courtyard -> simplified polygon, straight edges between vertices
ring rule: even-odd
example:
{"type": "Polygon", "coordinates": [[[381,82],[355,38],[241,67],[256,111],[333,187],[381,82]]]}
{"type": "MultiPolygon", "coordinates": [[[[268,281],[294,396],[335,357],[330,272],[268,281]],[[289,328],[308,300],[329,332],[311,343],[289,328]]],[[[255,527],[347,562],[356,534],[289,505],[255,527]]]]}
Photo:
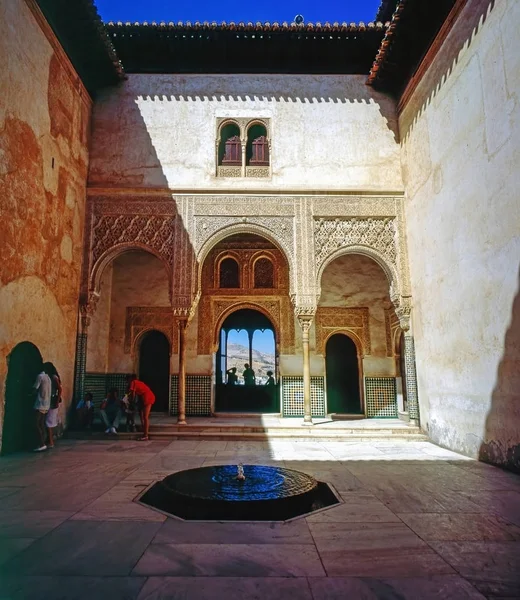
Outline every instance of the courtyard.
{"type": "Polygon", "coordinates": [[[18,454],[0,460],[0,599],[84,599],[221,598],[310,599],[463,599],[520,597],[520,476],[480,463],[425,441],[380,438],[366,441],[295,440],[221,441],[153,439],[147,443],[128,440],[61,440],[54,450],[36,455],[18,454]],[[343,501],[340,505],[286,523],[210,522],[185,522],[169,518],[134,501],[150,484],[175,471],[197,467],[240,463],[284,466],[306,472],[332,485],[343,501]]]}

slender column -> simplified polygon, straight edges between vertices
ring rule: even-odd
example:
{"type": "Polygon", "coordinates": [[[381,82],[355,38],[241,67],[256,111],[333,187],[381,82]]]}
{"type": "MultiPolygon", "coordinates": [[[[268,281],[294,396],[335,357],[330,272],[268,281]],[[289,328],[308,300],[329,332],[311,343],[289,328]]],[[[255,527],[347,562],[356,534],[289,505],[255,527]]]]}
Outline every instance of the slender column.
{"type": "Polygon", "coordinates": [[[312,424],[311,395],[310,364],[310,356],[309,333],[312,322],[312,317],[307,316],[303,317],[297,317],[302,331],[303,355],[303,376],[304,398],[304,425],[312,424]]]}
{"type": "Polygon", "coordinates": [[[242,177],[245,177],[246,173],[246,141],[242,141],[241,143],[242,157],[242,162],[241,171],[242,177]]]}
{"type": "Polygon", "coordinates": [[[179,333],[179,361],[178,384],[178,424],[185,425],[186,423],[186,352],[185,335],[187,324],[187,319],[181,319],[178,321],[179,333]]]}
{"type": "Polygon", "coordinates": [[[406,389],[407,407],[410,420],[418,422],[419,420],[419,410],[417,386],[414,340],[410,331],[404,331],[404,348],[401,350],[404,351],[404,359],[405,375],[406,389]]]}
{"type": "Polygon", "coordinates": [[[249,350],[249,365],[251,369],[252,367],[252,356],[253,358],[252,346],[254,331],[248,330],[249,350]]]}

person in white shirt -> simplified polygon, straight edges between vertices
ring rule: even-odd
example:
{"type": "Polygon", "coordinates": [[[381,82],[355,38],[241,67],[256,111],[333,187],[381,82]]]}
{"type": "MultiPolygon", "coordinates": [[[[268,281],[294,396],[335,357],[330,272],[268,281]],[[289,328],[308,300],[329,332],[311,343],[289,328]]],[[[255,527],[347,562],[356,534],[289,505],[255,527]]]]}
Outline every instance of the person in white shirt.
{"type": "Polygon", "coordinates": [[[33,387],[36,391],[36,398],[34,406],[36,417],[36,426],[39,444],[39,446],[33,451],[38,452],[48,449],[45,443],[46,433],[46,426],[45,424],[46,416],[50,408],[51,400],[51,394],[52,386],[50,377],[43,369],[37,377],[33,387]]]}

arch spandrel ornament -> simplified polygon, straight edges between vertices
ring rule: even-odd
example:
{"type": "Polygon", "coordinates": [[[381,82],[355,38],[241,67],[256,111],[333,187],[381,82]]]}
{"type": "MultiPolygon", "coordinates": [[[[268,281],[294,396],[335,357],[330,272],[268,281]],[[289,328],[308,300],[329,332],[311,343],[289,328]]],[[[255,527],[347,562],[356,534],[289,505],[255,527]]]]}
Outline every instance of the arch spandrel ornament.
{"type": "Polygon", "coordinates": [[[342,333],[348,335],[353,338],[358,350],[360,356],[371,355],[371,344],[369,324],[369,309],[365,307],[319,307],[316,312],[315,320],[316,334],[316,353],[325,355],[326,342],[330,336],[336,333],[342,333]]]}
{"type": "Polygon", "coordinates": [[[195,244],[197,255],[197,261],[199,265],[198,288],[202,289],[202,272],[204,263],[213,247],[225,238],[235,234],[254,234],[264,237],[277,246],[284,256],[289,266],[289,285],[291,290],[295,287],[294,272],[295,257],[294,250],[294,217],[244,217],[240,220],[235,217],[214,217],[210,218],[198,218],[195,227],[195,244]]]}

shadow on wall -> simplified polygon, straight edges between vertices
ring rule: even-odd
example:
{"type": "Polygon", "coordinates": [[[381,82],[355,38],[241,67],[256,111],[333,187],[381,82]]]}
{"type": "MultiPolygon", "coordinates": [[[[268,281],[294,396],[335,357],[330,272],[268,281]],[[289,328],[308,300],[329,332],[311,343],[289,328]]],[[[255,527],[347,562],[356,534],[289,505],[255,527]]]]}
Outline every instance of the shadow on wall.
{"type": "Polygon", "coordinates": [[[403,114],[410,111],[406,119],[401,119],[401,138],[405,139],[424,112],[447,82],[458,63],[464,48],[469,48],[495,6],[495,0],[474,0],[467,3],[458,17],[456,24],[448,34],[437,54],[433,63],[429,65],[417,88],[413,92],[413,103],[407,101],[411,98],[402,97],[398,109],[403,114]],[[408,103],[401,107],[403,102],[408,103]]]}
{"type": "Polygon", "coordinates": [[[485,440],[481,445],[479,452],[479,460],[502,466],[520,473],[520,270],[517,292],[513,302],[511,319],[510,324],[505,336],[503,356],[499,364],[496,383],[492,395],[491,408],[486,419],[485,434],[485,440]]]}
{"type": "MultiPolygon", "coordinates": [[[[89,391],[94,392],[94,403],[102,400],[103,389],[87,389],[84,384],[82,365],[86,365],[89,352],[106,352],[106,357],[93,363],[105,365],[104,372],[94,373],[105,380],[105,393],[113,386],[114,377],[136,371],[165,403],[167,409],[169,390],[161,394],[154,387],[155,378],[139,372],[139,345],[130,343],[137,332],[141,335],[157,329],[169,331],[173,348],[178,345],[172,341],[178,334],[177,323],[170,310],[166,315],[157,302],[150,303],[150,289],[140,294],[140,286],[146,285],[132,274],[132,262],[124,265],[128,272],[125,278],[126,292],[113,299],[111,285],[105,290],[101,284],[103,271],[123,254],[135,251],[144,251],[157,257],[165,267],[169,298],[166,308],[189,305],[193,282],[197,280],[195,253],[184,225],[176,202],[168,192],[151,197],[131,191],[111,194],[105,189],[97,195],[91,187],[88,197],[80,304],[89,306],[90,323],[86,331],[87,337],[79,330],[78,336],[82,343],[78,343],[76,360],[75,403],[89,391]],[[111,346],[120,345],[121,355],[127,355],[123,369],[114,368],[108,361],[111,346]],[[118,304],[126,318],[121,336],[114,326],[112,301],[118,304]],[[104,319],[106,327],[99,327],[99,319],[104,319]]],[[[94,104],[91,153],[95,154],[97,146],[102,154],[111,155],[110,149],[104,147],[112,143],[109,131],[120,128],[121,119],[129,118],[133,124],[132,138],[123,140],[124,147],[114,149],[124,157],[129,156],[153,172],[154,184],[167,191],[168,185],[161,163],[137,103],[129,104],[133,114],[117,115],[117,104],[108,115],[103,110],[98,113],[94,104]]],[[[127,186],[139,185],[143,176],[120,173],[121,183],[127,186]]],[[[112,172],[97,176],[96,183],[110,187],[114,184],[112,172]]],[[[110,98],[113,88],[105,90],[104,96],[110,98]]],[[[141,355],[145,362],[151,357],[141,355]]]]}

